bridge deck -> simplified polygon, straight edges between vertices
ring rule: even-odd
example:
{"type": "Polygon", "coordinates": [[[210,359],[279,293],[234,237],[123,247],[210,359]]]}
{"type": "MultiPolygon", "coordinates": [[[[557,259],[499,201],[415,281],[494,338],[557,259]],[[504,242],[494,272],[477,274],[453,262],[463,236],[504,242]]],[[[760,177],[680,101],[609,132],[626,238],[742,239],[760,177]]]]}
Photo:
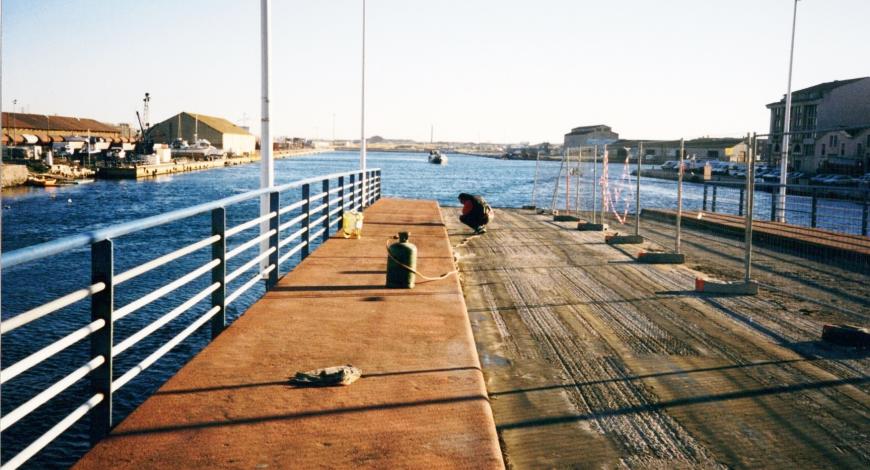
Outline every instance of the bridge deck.
{"type": "Polygon", "coordinates": [[[440,281],[418,283],[414,290],[384,289],[385,241],[399,230],[409,230],[420,251],[418,266],[424,273],[441,273],[453,269],[452,249],[436,202],[382,199],[367,211],[363,240],[332,238],[295,269],[122,423],[74,467],[79,469],[118,468],[182,468],[447,467],[500,468],[502,462],[494,424],[460,286],[455,275],[440,281]],[[364,377],[349,387],[293,388],[287,382],[296,371],[349,363],[361,368],[364,377]]]}
{"type": "MultiPolygon", "coordinates": [[[[765,283],[805,295],[828,295],[840,305],[855,309],[854,315],[808,303],[764,289],[756,296],[717,296],[694,293],[694,279],[709,269],[741,275],[742,247],[729,245],[729,238],[706,235],[701,240],[692,228],[684,231],[687,266],[637,264],[630,256],[645,247],[605,245],[602,233],[576,231],[576,223],[555,223],[552,218],[521,210],[498,210],[487,234],[459,246],[470,230],[456,222],[458,209],[445,209],[445,218],[458,255],[464,289],[506,461],[511,468],[867,468],[870,461],[870,355],[867,351],[831,346],[818,340],[825,322],[866,325],[870,272],[846,271],[823,262],[760,249],[756,253],[756,273],[765,283]]],[[[673,228],[644,220],[643,235],[673,228]]]]}

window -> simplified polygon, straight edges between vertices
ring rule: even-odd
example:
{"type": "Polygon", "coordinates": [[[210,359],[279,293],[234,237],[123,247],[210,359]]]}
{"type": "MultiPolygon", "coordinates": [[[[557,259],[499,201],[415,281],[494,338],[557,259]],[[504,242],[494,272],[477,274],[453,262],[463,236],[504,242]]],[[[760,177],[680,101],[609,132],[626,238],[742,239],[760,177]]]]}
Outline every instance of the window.
{"type": "Polygon", "coordinates": [[[797,144],[793,146],[793,153],[801,153],[802,149],[801,145],[799,144],[797,144]]]}
{"type": "Polygon", "coordinates": [[[844,144],[841,144],[840,153],[841,157],[843,155],[845,155],[845,143],[843,143],[844,144]]]}
{"type": "Polygon", "coordinates": [[[824,156],[826,152],[826,144],[823,143],[821,147],[821,156],[824,156]]]}

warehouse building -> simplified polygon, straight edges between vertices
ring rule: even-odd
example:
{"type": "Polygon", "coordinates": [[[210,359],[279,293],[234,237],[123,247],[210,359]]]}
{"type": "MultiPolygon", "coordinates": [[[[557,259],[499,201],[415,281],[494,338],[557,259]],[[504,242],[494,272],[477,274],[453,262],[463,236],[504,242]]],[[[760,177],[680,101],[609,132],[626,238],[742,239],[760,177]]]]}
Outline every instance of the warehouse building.
{"type": "Polygon", "coordinates": [[[40,145],[45,146],[57,142],[66,142],[69,138],[89,136],[108,142],[115,143],[127,142],[131,139],[122,136],[121,128],[91,119],[64,116],[2,112],[2,145],[40,145]]]}
{"type": "Polygon", "coordinates": [[[158,143],[170,144],[177,139],[184,140],[192,144],[199,139],[206,139],[214,146],[230,154],[242,155],[254,153],[256,146],[256,137],[246,130],[222,118],[187,112],[181,112],[153,126],[147,131],[149,138],[158,143]]]}

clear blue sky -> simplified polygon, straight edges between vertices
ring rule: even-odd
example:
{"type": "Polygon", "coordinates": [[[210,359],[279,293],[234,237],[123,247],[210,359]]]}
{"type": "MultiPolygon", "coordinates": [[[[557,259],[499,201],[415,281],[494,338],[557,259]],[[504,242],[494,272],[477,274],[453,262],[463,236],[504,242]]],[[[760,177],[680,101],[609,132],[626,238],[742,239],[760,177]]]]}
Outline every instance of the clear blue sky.
{"type": "MultiPolygon", "coordinates": [[[[558,142],[572,126],[605,123],[627,138],[666,138],[735,135],[767,129],[768,113],[764,105],[785,94],[792,0],[438,0],[367,0],[367,134],[428,140],[431,123],[436,139],[455,140],[558,142]]],[[[3,108],[9,110],[14,99],[29,112],[89,117],[108,122],[133,122],[145,91],[152,93],[152,123],[183,110],[221,116],[259,131],[259,0],[4,0],[3,5],[3,108]]],[[[359,138],[361,0],[300,1],[273,0],[273,133],[331,139],[334,114],[337,138],[359,138]]],[[[870,75],[870,42],[866,38],[870,0],[803,0],[799,3],[794,78],[795,89],[826,81],[870,75]]]]}

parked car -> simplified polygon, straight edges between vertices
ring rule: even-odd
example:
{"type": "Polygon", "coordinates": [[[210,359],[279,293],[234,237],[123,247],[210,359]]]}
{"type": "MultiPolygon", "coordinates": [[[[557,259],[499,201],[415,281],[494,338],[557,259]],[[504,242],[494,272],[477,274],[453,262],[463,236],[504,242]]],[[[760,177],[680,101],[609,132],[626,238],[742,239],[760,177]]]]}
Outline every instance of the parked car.
{"type": "Polygon", "coordinates": [[[834,175],[829,178],[823,180],[823,184],[827,185],[838,186],[847,186],[852,185],[857,183],[853,178],[847,175],[834,175]]]}
{"type": "Polygon", "coordinates": [[[822,184],[824,180],[825,180],[829,178],[834,175],[828,174],[824,174],[820,173],[810,178],[810,182],[816,184],[822,184]]]}
{"type": "Polygon", "coordinates": [[[678,163],[677,161],[666,161],[665,163],[661,165],[661,169],[664,170],[676,170],[678,163]]]}

